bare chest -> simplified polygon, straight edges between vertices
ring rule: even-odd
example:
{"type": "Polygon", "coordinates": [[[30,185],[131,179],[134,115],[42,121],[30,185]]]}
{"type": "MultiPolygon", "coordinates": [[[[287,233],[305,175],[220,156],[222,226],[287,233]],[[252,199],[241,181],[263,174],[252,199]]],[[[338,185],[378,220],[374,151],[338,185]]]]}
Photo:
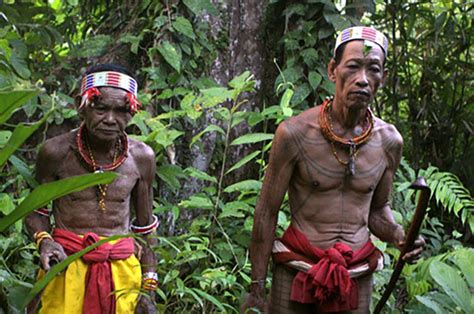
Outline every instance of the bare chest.
{"type": "Polygon", "coordinates": [[[371,193],[377,185],[387,167],[387,160],[385,152],[382,147],[374,140],[360,146],[357,151],[354,158],[354,166],[355,174],[351,175],[348,170],[349,156],[349,150],[332,145],[321,136],[316,136],[312,140],[309,138],[299,145],[299,156],[292,179],[291,185],[295,187],[302,188],[307,187],[316,192],[325,192],[342,189],[348,190],[357,194],[364,194],[371,193]]]}
{"type": "MultiPolygon", "coordinates": [[[[118,175],[114,182],[106,186],[106,200],[119,203],[129,202],[130,197],[133,189],[139,178],[139,172],[132,158],[128,157],[121,166],[114,170],[118,175]]],[[[58,179],[61,179],[74,176],[87,174],[91,172],[83,165],[76,153],[70,153],[67,157],[57,169],[57,175],[58,179]]],[[[86,202],[95,201],[99,192],[98,187],[91,187],[78,192],[74,192],[64,197],[64,200],[68,200],[74,202],[86,202]]]]}

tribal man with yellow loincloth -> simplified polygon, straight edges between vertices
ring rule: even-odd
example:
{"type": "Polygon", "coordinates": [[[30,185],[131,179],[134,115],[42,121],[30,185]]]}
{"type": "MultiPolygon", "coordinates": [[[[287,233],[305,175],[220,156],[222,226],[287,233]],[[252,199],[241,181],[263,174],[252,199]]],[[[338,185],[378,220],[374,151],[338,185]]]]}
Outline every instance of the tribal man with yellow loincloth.
{"type": "MultiPolygon", "coordinates": [[[[389,201],[394,175],[401,159],[403,140],[395,127],[374,116],[369,106],[385,79],[387,71],[384,67],[387,55],[388,43],[386,37],[375,29],[367,27],[354,27],[343,30],[336,40],[333,59],[328,63],[328,78],[335,83],[335,96],[327,98],[321,105],[310,109],[280,124],[274,138],[268,167],[255,213],[251,246],[252,278],[250,293],[243,307],[244,312],[253,308],[273,313],[307,313],[338,312],[369,313],[372,286],[372,273],[380,263],[380,253],[370,241],[370,232],[382,240],[402,246],[405,232],[393,219],[389,201]],[[275,230],[280,206],[287,190],[291,214],[291,225],[281,239],[275,240],[275,230]],[[274,266],[269,310],[266,303],[265,284],[269,259],[273,251],[274,266]]],[[[424,241],[419,237],[413,250],[402,257],[410,261],[416,260],[421,254],[424,241]]]]}
{"type": "Polygon", "coordinates": [[[138,245],[131,237],[105,243],[70,264],[66,270],[59,274],[47,285],[41,296],[40,313],[77,313],[98,314],[121,313],[155,313],[156,309],[151,298],[142,292],[153,294],[157,287],[156,259],[151,247],[156,241],[152,234],[158,225],[157,217],[152,215],[153,192],[152,187],[155,171],[155,155],[150,147],[127,136],[125,129],[140,105],[137,99],[137,83],[127,70],[118,65],[105,64],[95,66],[87,71],[81,82],[81,92],[76,100],[79,114],[83,121],[79,128],[46,141],[39,153],[36,168],[37,180],[43,183],[92,172],[113,171],[119,175],[113,183],[90,188],[61,197],[53,202],[52,211],[55,223],[54,228],[50,223],[49,211],[43,209],[37,210],[26,218],[27,229],[34,238],[39,250],[42,269],[41,276],[53,265],[105,237],[127,234],[131,231],[143,236],[145,245],[138,245]]]}

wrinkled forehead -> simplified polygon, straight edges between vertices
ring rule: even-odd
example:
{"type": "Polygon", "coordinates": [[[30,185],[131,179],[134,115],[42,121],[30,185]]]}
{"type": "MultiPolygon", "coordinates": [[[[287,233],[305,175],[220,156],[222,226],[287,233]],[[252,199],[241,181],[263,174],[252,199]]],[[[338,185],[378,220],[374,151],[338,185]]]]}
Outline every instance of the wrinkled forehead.
{"type": "Polygon", "coordinates": [[[383,49],[377,44],[371,41],[367,40],[354,40],[347,42],[342,57],[343,60],[354,58],[360,59],[367,58],[372,60],[378,60],[382,63],[384,62],[385,56],[383,49]]]}
{"type": "Polygon", "coordinates": [[[128,105],[129,102],[126,91],[120,88],[108,87],[97,87],[100,91],[100,95],[98,99],[100,103],[106,104],[113,105],[117,106],[128,105]]]}

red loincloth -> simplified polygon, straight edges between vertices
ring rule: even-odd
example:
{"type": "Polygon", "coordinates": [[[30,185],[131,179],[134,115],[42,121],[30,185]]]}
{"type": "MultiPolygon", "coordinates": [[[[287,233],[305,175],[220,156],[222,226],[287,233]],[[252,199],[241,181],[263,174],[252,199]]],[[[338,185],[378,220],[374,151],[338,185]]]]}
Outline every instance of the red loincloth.
{"type": "MultiPolygon", "coordinates": [[[[134,242],[132,238],[124,238],[113,244],[105,243],[82,256],[82,260],[89,265],[86,277],[86,288],[84,300],[83,313],[92,314],[104,314],[115,313],[115,304],[116,306],[115,295],[111,293],[115,290],[111,270],[110,260],[121,260],[126,259],[134,253],[134,242]]],[[[55,241],[62,245],[67,255],[73,254],[100,240],[99,236],[94,233],[87,233],[81,237],[70,231],[62,229],[55,229],[53,233],[53,237],[55,241]]]]}
{"type": "Polygon", "coordinates": [[[326,312],[335,312],[353,310],[357,309],[358,305],[358,287],[356,281],[350,278],[348,269],[364,262],[369,262],[371,273],[375,270],[380,253],[370,240],[361,248],[355,252],[347,245],[343,243],[337,243],[332,247],[326,250],[320,249],[311,245],[305,235],[298,230],[291,224],[280,240],[292,252],[276,253],[273,254],[273,259],[276,264],[283,264],[292,260],[298,260],[307,262],[314,265],[307,273],[299,271],[293,280],[291,292],[291,300],[301,303],[314,303],[318,305],[320,310],[326,312]]]}

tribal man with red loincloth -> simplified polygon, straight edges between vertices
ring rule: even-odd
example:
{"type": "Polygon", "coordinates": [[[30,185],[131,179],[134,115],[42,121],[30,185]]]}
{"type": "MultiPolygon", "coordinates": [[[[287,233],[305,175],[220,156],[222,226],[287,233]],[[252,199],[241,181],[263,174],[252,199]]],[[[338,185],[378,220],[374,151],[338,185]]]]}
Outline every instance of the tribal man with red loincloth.
{"type": "MultiPolygon", "coordinates": [[[[328,65],[328,78],[335,83],[335,96],[325,100],[321,105],[306,111],[280,124],[276,132],[260,197],[255,212],[251,247],[252,277],[251,290],[242,310],[254,308],[272,313],[311,313],[334,312],[368,313],[372,288],[372,273],[380,263],[380,253],[370,241],[370,233],[384,241],[393,243],[399,247],[403,246],[404,232],[401,226],[395,223],[389,201],[394,175],[401,159],[403,140],[396,128],[374,116],[369,107],[379,87],[383,85],[387,72],[385,66],[388,44],[386,37],[375,29],[367,27],[352,27],[341,32],[336,41],[333,58],[328,65]],[[288,190],[291,215],[291,225],[280,240],[274,237],[278,214],[283,199],[288,190]],[[269,310],[266,303],[265,283],[269,259],[272,252],[274,265],[269,310]]],[[[424,239],[418,238],[414,249],[402,258],[413,262],[421,255],[424,239]]]]}
{"type": "Polygon", "coordinates": [[[81,82],[81,92],[76,101],[79,114],[83,121],[79,128],[46,141],[39,152],[36,168],[37,178],[40,184],[92,172],[115,171],[118,175],[113,183],[89,188],[60,198],[53,202],[52,211],[55,225],[51,227],[49,213],[46,209],[37,210],[26,218],[26,226],[38,246],[42,270],[41,277],[53,265],[105,237],[135,232],[145,239],[141,246],[131,238],[123,238],[103,244],[70,264],[66,270],[56,276],[42,292],[40,313],[77,313],[100,314],[123,313],[156,313],[152,298],[145,293],[153,294],[157,287],[156,258],[151,248],[156,241],[152,234],[158,225],[157,217],[152,214],[153,193],[152,188],[155,171],[155,155],[150,147],[127,136],[125,129],[140,105],[137,99],[137,83],[127,70],[118,65],[105,64],[95,66],[87,71],[81,82]]]}

